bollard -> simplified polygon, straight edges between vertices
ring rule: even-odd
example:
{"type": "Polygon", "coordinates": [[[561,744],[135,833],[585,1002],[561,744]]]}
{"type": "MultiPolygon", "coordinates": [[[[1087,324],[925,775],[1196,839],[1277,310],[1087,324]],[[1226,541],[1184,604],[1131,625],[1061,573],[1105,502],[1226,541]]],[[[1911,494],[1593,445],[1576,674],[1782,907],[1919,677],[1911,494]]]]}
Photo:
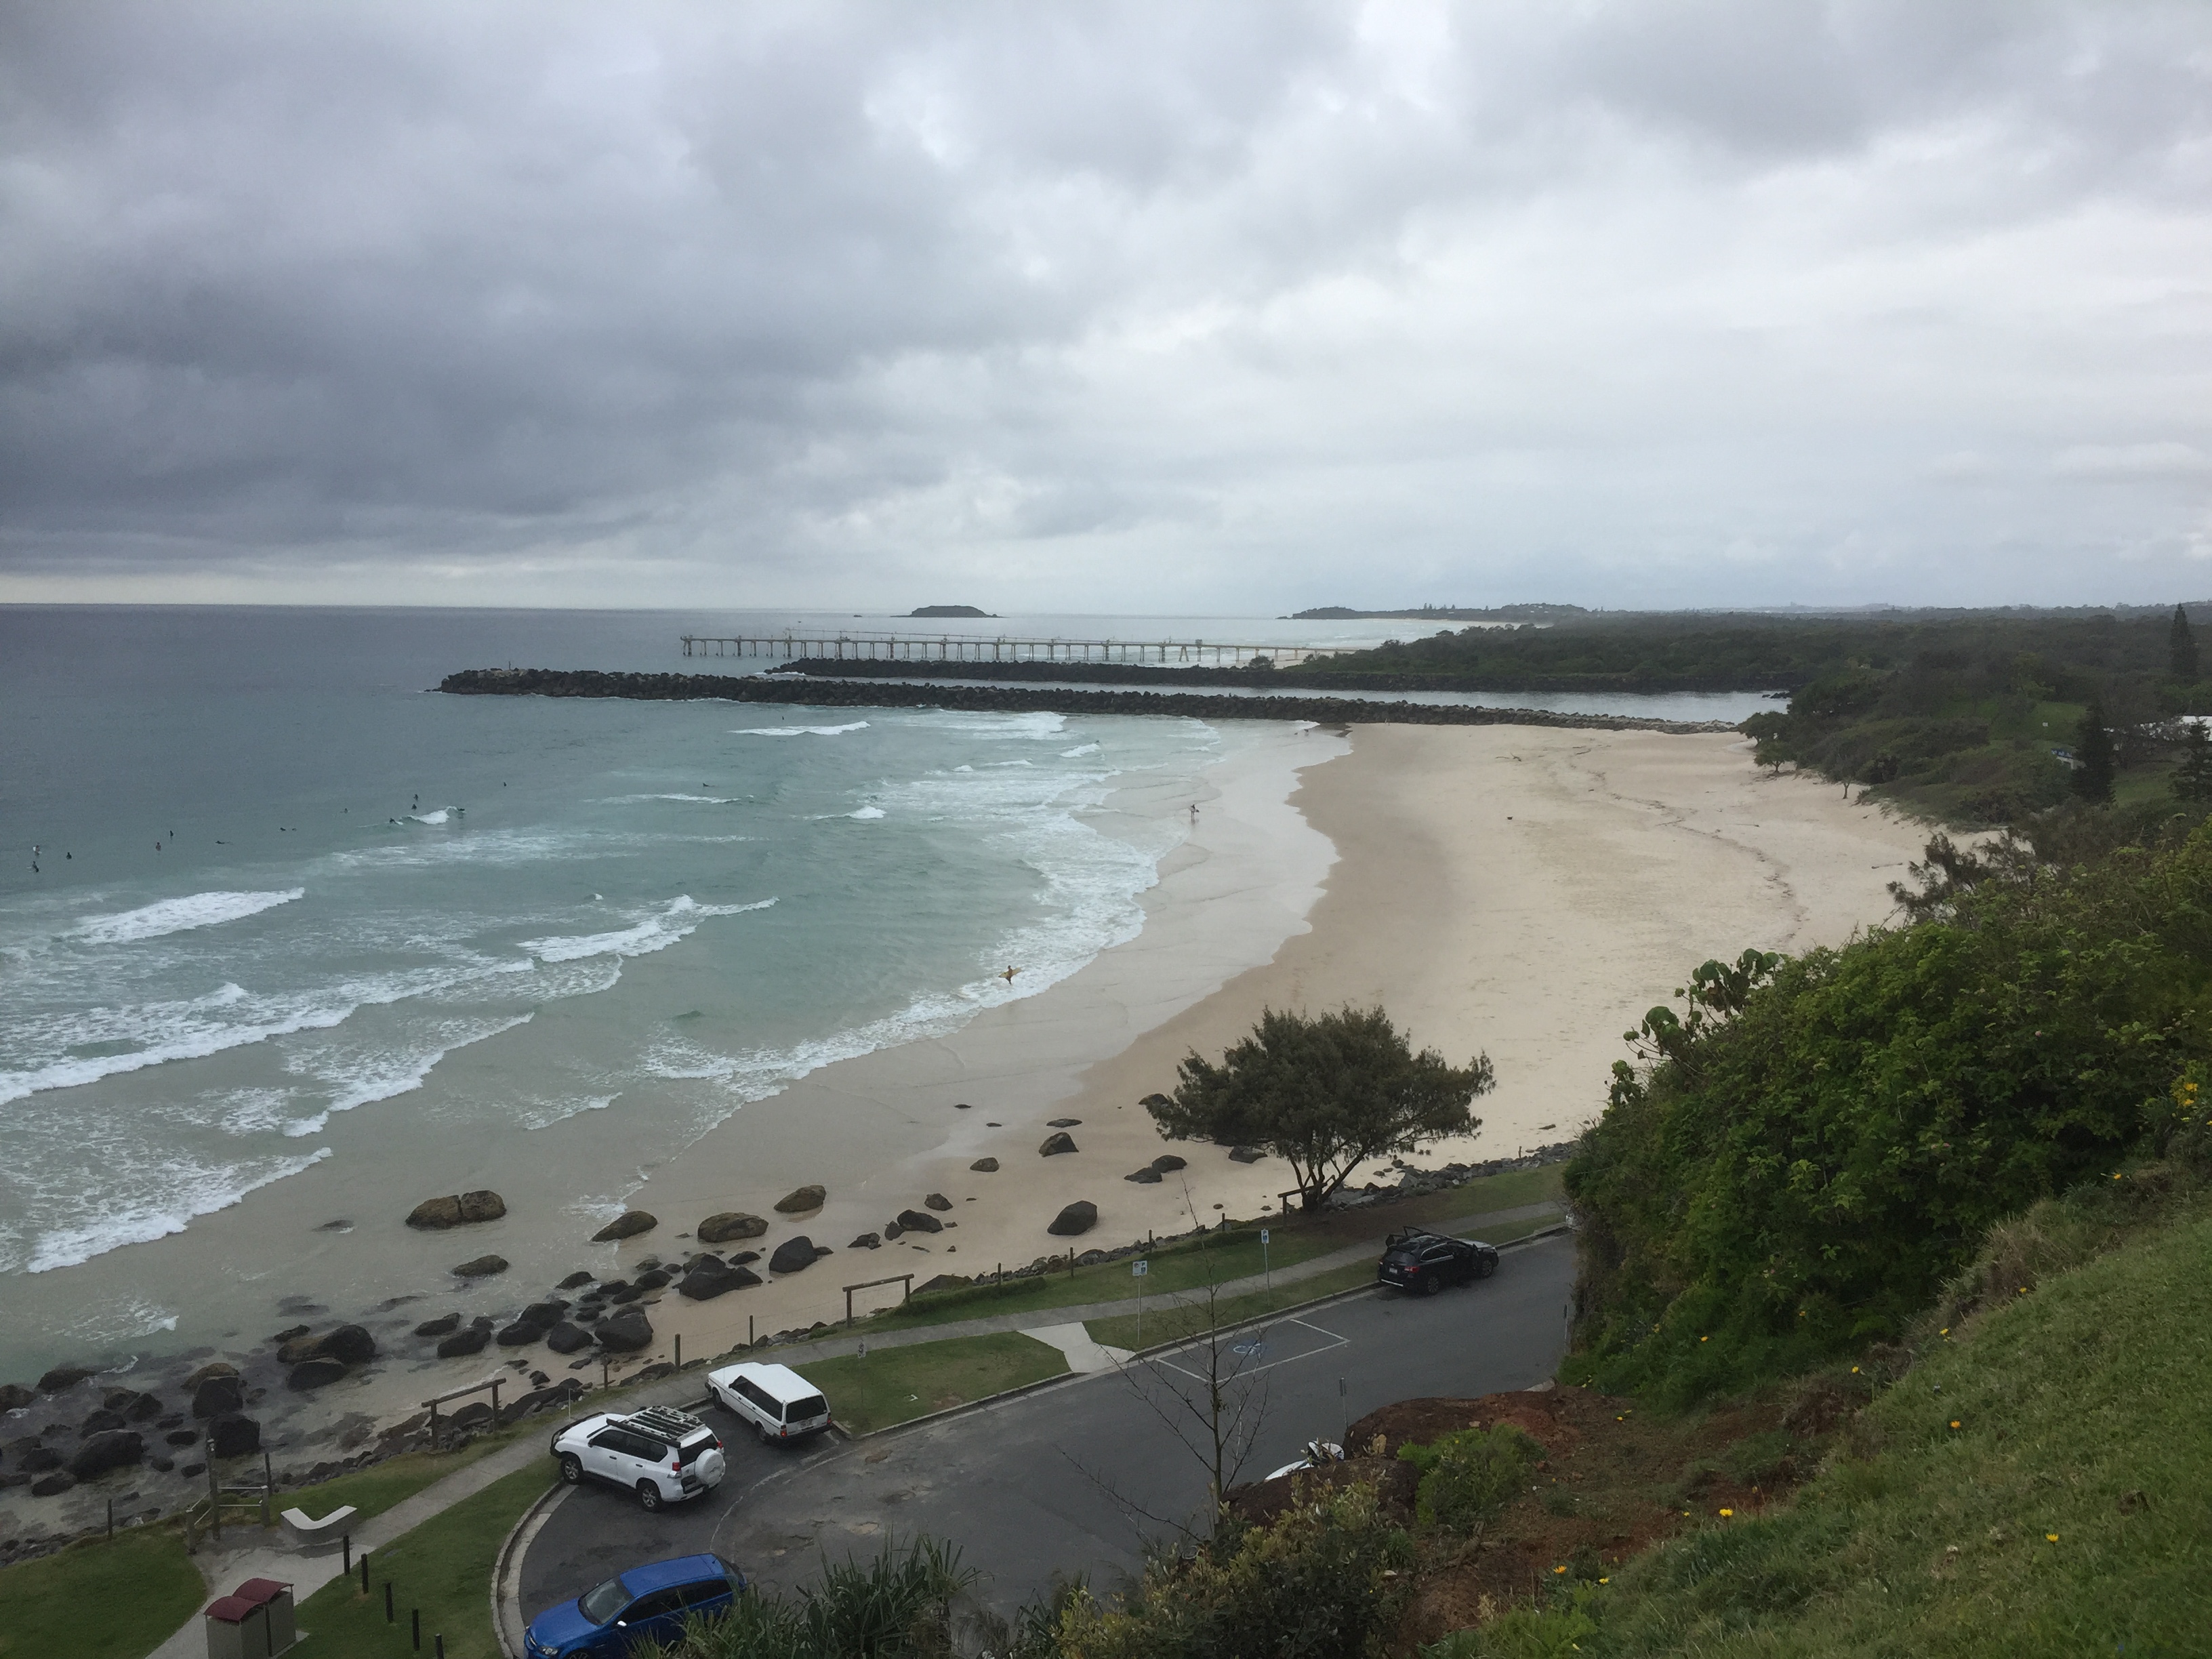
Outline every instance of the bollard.
{"type": "Polygon", "coordinates": [[[384,1599],[386,1620],[388,1624],[396,1622],[392,1581],[384,1581],[384,1599]]]}
{"type": "Polygon", "coordinates": [[[410,1611],[411,1639],[412,1650],[417,1652],[421,1650],[420,1611],[416,1608],[410,1611]]]}
{"type": "Polygon", "coordinates": [[[360,1561],[361,1592],[365,1598],[370,1593],[369,1573],[369,1553],[365,1551],[360,1561]]]}
{"type": "Polygon", "coordinates": [[[342,1576],[350,1577],[352,1571],[352,1560],[350,1550],[350,1535],[349,1531],[342,1536],[343,1553],[342,1576]]]}
{"type": "Polygon", "coordinates": [[[434,1637],[434,1659],[445,1659],[445,1651],[442,1633],[438,1633],[434,1637]]]}
{"type": "Polygon", "coordinates": [[[114,1530],[114,1499],[110,1496],[106,1501],[106,1529],[107,1537],[112,1540],[114,1530]]]}
{"type": "Polygon", "coordinates": [[[673,1339],[674,1349],[674,1362],[676,1369],[679,1371],[683,1369],[682,1349],[682,1339],[679,1332],[673,1339]]]}

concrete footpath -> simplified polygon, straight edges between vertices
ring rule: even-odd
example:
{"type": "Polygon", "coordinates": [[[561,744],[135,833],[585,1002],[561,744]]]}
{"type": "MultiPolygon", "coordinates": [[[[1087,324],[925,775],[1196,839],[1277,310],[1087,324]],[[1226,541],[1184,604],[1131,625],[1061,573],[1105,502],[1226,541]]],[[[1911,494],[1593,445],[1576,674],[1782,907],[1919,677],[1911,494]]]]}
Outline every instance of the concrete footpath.
{"type": "MultiPolygon", "coordinates": [[[[1086,1322],[1199,1302],[1209,1293],[1229,1298],[1309,1280],[1376,1256],[1377,1242],[1370,1238],[1289,1267],[1224,1282],[1218,1286],[1082,1304],[1065,1305],[875,1333],[857,1330],[767,1351],[763,1356],[788,1365],[853,1354],[864,1339],[872,1352],[965,1337],[1009,1332],[1026,1333],[1064,1352],[1075,1373],[1105,1369],[1128,1358],[1127,1351],[1100,1346],[1081,1329],[1086,1322]]],[[[529,1432],[433,1484],[352,1530],[353,1555],[374,1552],[507,1475],[538,1462],[547,1465],[544,1435],[529,1432]]],[[[204,1547],[192,1556],[213,1597],[252,1577],[289,1583],[301,1602],[342,1572],[342,1552],[335,1547],[307,1553],[284,1547],[255,1529],[252,1543],[225,1550],[204,1547]]],[[[620,1409],[697,1402],[703,1391],[695,1367],[642,1385],[617,1386],[620,1409]]],[[[1468,1232],[1562,1214],[1559,1204],[1546,1201],[1428,1224],[1438,1231],[1468,1232]]],[[[202,1659],[206,1650],[202,1615],[198,1614],[153,1651],[148,1659],[202,1659]]]]}

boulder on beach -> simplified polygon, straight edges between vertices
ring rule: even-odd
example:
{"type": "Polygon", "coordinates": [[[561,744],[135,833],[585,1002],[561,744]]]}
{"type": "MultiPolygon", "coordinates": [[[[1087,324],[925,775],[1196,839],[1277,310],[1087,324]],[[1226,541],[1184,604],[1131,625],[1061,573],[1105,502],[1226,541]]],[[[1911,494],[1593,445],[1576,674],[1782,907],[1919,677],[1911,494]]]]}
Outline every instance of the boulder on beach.
{"type": "Polygon", "coordinates": [[[1048,1233],[1059,1237],[1079,1236],[1090,1231],[1097,1223],[1098,1212],[1096,1204],[1085,1200],[1079,1200],[1066,1206],[1048,1227],[1048,1233]]]}
{"type": "Polygon", "coordinates": [[[33,1390],[18,1383],[0,1384],[0,1412],[27,1408],[34,1402],[35,1395],[33,1390]]]}
{"type": "Polygon", "coordinates": [[[602,1347],[617,1352],[638,1352],[648,1347],[655,1339],[653,1328],[641,1309],[629,1309],[601,1322],[595,1328],[594,1336],[602,1347]]]}
{"type": "Polygon", "coordinates": [[[533,1346],[544,1340],[547,1328],[526,1321],[519,1320],[497,1331],[495,1340],[498,1346],[510,1347],[533,1346]]]}
{"type": "Polygon", "coordinates": [[[1039,1155],[1046,1157],[1074,1152],[1079,1150],[1070,1135],[1063,1130],[1048,1136],[1039,1146],[1039,1155]]]}
{"type": "Polygon", "coordinates": [[[988,1156],[980,1158],[972,1163],[969,1167],[972,1171],[988,1173],[997,1172],[1000,1167],[999,1161],[994,1157],[988,1156]]]}
{"type": "Polygon", "coordinates": [[[164,1407],[155,1395],[122,1388],[108,1390],[102,1401],[106,1408],[118,1413],[131,1421],[146,1422],[163,1415],[164,1407]]]}
{"type": "Polygon", "coordinates": [[[816,1248],[807,1236],[800,1235],[786,1241],[779,1245],[768,1260],[770,1273],[783,1274],[795,1273],[812,1265],[817,1258],[816,1248]]]}
{"type": "Polygon", "coordinates": [[[102,1407],[94,1410],[88,1415],[79,1427],[80,1436],[89,1437],[108,1431],[124,1429],[128,1425],[122,1414],[102,1407]]]}
{"type": "Polygon", "coordinates": [[[210,1378],[223,1377],[236,1377],[239,1374],[235,1366],[227,1362],[217,1360],[206,1363],[189,1375],[185,1380],[183,1387],[189,1391],[195,1391],[210,1378]]]}
{"type": "Polygon", "coordinates": [[[1152,1168],[1164,1173],[1181,1170],[1188,1167],[1188,1161],[1181,1156],[1171,1153],[1164,1153],[1152,1160],[1152,1168]]]}
{"type": "Polygon", "coordinates": [[[940,1193],[932,1193],[926,1196],[924,1202],[928,1209],[939,1212],[949,1212],[952,1206],[950,1200],[940,1193]]]}
{"type": "Polygon", "coordinates": [[[556,1289],[569,1290],[577,1288],[592,1282],[597,1275],[587,1270],[580,1270],[570,1273],[557,1282],[556,1289]]]}
{"type": "Polygon", "coordinates": [[[53,1473],[46,1474],[33,1483],[29,1489],[34,1497],[45,1497],[59,1495],[71,1490],[76,1483],[74,1478],[66,1472],[58,1470],[53,1473]]]}
{"type": "Polygon", "coordinates": [[[944,1224],[928,1212],[908,1209],[900,1212],[895,1224],[902,1231],[933,1234],[942,1231],[944,1224]]]}
{"type": "Polygon", "coordinates": [[[376,1356],[377,1347],[374,1339],[366,1328],[357,1324],[343,1324],[325,1334],[321,1340],[321,1353],[349,1365],[365,1363],[376,1356]]]}
{"type": "Polygon", "coordinates": [[[569,1304],[564,1301],[555,1298],[530,1304],[516,1316],[518,1321],[550,1328],[567,1313],[569,1304]]]}
{"type": "Polygon", "coordinates": [[[711,1244],[760,1237],[769,1230],[765,1219],[749,1213],[733,1212],[714,1214],[702,1221],[696,1232],[698,1243],[711,1244]]]}
{"type": "Polygon", "coordinates": [[[1172,1104],[1171,1100],[1165,1095],[1155,1092],[1144,1097],[1138,1103],[1148,1109],[1165,1108],[1172,1104]]]}
{"type": "Polygon", "coordinates": [[[670,1283],[672,1275],[665,1270],[654,1268],[640,1274],[635,1282],[635,1288],[641,1292],[664,1288],[670,1283]]]}
{"type": "Polygon", "coordinates": [[[646,1212],[632,1210],[625,1212],[592,1235],[592,1243],[617,1242],[632,1237],[651,1231],[658,1225],[657,1218],[646,1212]]]}
{"type": "Polygon", "coordinates": [[[895,1242],[902,1237],[905,1230],[897,1220],[887,1224],[883,1231],[883,1237],[885,1242],[895,1242]]]}
{"type": "Polygon", "coordinates": [[[880,1248],[882,1241],[878,1233],[872,1231],[860,1234],[852,1240],[847,1248],[874,1249],[880,1248]]]}
{"type": "Polygon", "coordinates": [[[440,1341],[436,1352],[438,1358],[444,1358],[470,1355],[480,1352],[489,1343],[489,1333],[483,1328],[472,1326],[454,1332],[440,1341]]]}
{"type": "Polygon", "coordinates": [[[70,1462],[70,1473],[77,1481],[90,1480],[112,1469],[137,1464],[145,1453],[141,1435],[125,1429],[97,1433],[84,1441],[70,1462]]]}
{"type": "Polygon", "coordinates": [[[1064,1129],[1079,1126],[1081,1120],[1078,1118],[1064,1117],[1048,1121],[1048,1127],[1064,1129]]]}
{"type": "Polygon", "coordinates": [[[1142,1184],[1160,1184],[1164,1179],[1161,1172],[1153,1166],[1146,1165],[1126,1176],[1124,1181],[1142,1184]]]}
{"type": "Polygon", "coordinates": [[[327,1355],[309,1359],[293,1367],[287,1377],[287,1386],[295,1391],[309,1391],[338,1381],[345,1376],[348,1369],[343,1362],[327,1355]]]}
{"type": "Polygon", "coordinates": [[[246,1455],[261,1450],[261,1425],[256,1421],[239,1414],[219,1419],[210,1425],[208,1431],[213,1456],[219,1459],[246,1455]]]}
{"type": "Polygon", "coordinates": [[[289,1366],[302,1363],[325,1352],[321,1338],[305,1332],[287,1335],[280,1343],[276,1353],[277,1363],[289,1366]]]}
{"type": "Polygon", "coordinates": [[[456,1266],[451,1270],[456,1276],[471,1279],[492,1276],[506,1272],[510,1265],[506,1259],[495,1254],[488,1254],[456,1266]]]}
{"type": "Polygon", "coordinates": [[[821,1208],[826,1200],[826,1188],[821,1184],[809,1184],[799,1187],[776,1202],[774,1207],[779,1213],[792,1215],[804,1213],[821,1208]]]}
{"type": "Polygon", "coordinates": [[[1247,1164],[1255,1164],[1264,1159],[1266,1153],[1248,1146],[1238,1146],[1231,1148],[1228,1156],[1233,1161],[1247,1164]]]}
{"type": "Polygon", "coordinates": [[[577,1325],[565,1320],[554,1325],[547,1331],[545,1340],[550,1349],[558,1354],[571,1354],[590,1346],[592,1339],[590,1334],[577,1325]]]}
{"type": "Polygon", "coordinates": [[[694,1266],[677,1285],[678,1293],[689,1300],[708,1301],[732,1291],[761,1284],[760,1277],[746,1267],[732,1266],[708,1258],[694,1266]]]}
{"type": "Polygon", "coordinates": [[[494,1191],[481,1189],[466,1193],[429,1199],[417,1204],[406,1218],[406,1224],[416,1229],[443,1230],[459,1225],[477,1224],[501,1218],[507,1212],[502,1197],[494,1191]]]}
{"type": "Polygon", "coordinates": [[[40,1377],[36,1386],[39,1392],[49,1394],[62,1392],[94,1375],[91,1369],[74,1366],[58,1366],[50,1370],[40,1377]]]}
{"type": "Polygon", "coordinates": [[[436,1338],[449,1334],[459,1328],[461,1316],[456,1311],[422,1322],[414,1328],[413,1335],[422,1338],[436,1338]]]}
{"type": "Polygon", "coordinates": [[[241,1380],[234,1373],[208,1376],[195,1388],[191,1413],[196,1419],[204,1419],[236,1413],[242,1409],[244,1401],[241,1380]]]}
{"type": "Polygon", "coordinates": [[[17,1455],[16,1466],[18,1472],[28,1474],[37,1474],[57,1469],[62,1466],[63,1460],[58,1451],[44,1446],[34,1445],[17,1455]]]}
{"type": "Polygon", "coordinates": [[[163,1438],[168,1446],[179,1448],[194,1445],[204,1437],[198,1432],[191,1430],[180,1429],[167,1432],[163,1438]]]}

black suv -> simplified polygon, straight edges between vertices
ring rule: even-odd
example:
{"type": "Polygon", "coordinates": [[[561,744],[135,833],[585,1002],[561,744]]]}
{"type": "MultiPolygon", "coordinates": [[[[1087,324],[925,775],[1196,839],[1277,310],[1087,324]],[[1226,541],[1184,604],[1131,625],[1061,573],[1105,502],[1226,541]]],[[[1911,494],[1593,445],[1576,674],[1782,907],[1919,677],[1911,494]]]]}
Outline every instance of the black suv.
{"type": "Polygon", "coordinates": [[[1419,1229],[1408,1229],[1389,1235],[1378,1273],[1378,1284],[1410,1292],[1432,1296],[1449,1283],[1464,1284],[1492,1276],[1498,1263],[1498,1251],[1488,1243],[1436,1235],[1419,1229]]]}

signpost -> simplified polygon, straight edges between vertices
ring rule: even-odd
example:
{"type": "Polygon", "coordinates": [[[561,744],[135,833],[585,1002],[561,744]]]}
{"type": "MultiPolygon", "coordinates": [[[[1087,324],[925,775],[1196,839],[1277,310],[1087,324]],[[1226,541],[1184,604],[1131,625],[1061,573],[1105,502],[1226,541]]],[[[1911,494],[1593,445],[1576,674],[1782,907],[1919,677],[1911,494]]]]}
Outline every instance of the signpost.
{"type": "MultiPolygon", "coordinates": [[[[1139,1352],[1143,1348],[1143,1318],[1144,1315],[1143,1286],[1140,1283],[1138,1288],[1139,1294],[1138,1326],[1138,1341],[1139,1352]]],[[[1132,1262],[1132,1279],[1141,1280],[1148,1276],[1149,1267],[1148,1260],[1139,1259],[1132,1262]]]]}
{"type": "Polygon", "coordinates": [[[1269,1253],[1270,1230],[1263,1227],[1260,1231],[1260,1241],[1262,1246],[1263,1260],[1263,1271],[1267,1290],[1272,1291],[1272,1276],[1269,1253]]]}

